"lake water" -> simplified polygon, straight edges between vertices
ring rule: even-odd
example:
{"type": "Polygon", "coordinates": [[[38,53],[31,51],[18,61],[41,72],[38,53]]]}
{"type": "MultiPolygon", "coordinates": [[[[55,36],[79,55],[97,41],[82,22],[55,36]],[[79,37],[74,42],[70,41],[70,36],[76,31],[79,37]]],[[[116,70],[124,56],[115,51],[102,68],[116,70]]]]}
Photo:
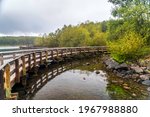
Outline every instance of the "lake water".
{"type": "Polygon", "coordinates": [[[21,47],[17,46],[0,46],[0,51],[4,51],[13,50],[17,50],[21,47]]]}
{"type": "Polygon", "coordinates": [[[19,97],[21,99],[44,100],[108,100],[115,99],[120,100],[125,99],[149,99],[149,94],[146,89],[147,87],[137,83],[132,80],[122,79],[117,77],[112,73],[106,70],[99,56],[95,58],[89,59],[85,59],[81,60],[62,64],[58,64],[52,65],[48,68],[40,70],[37,75],[33,75],[28,77],[28,79],[26,83],[26,86],[19,89],[14,87],[13,90],[14,92],[19,91],[19,97]],[[129,89],[123,88],[125,87],[129,87],[129,89]]]}

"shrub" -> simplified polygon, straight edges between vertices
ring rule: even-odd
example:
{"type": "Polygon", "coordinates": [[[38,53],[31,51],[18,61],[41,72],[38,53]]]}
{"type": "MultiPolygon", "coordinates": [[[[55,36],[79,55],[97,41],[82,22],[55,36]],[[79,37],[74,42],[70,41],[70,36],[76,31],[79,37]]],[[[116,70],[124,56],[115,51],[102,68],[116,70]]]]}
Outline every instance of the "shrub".
{"type": "Polygon", "coordinates": [[[117,61],[121,63],[129,60],[135,60],[142,56],[146,54],[147,52],[145,54],[145,42],[144,38],[143,40],[141,36],[133,32],[128,32],[126,33],[119,39],[115,41],[110,41],[107,43],[110,51],[111,52],[111,56],[117,61]]]}

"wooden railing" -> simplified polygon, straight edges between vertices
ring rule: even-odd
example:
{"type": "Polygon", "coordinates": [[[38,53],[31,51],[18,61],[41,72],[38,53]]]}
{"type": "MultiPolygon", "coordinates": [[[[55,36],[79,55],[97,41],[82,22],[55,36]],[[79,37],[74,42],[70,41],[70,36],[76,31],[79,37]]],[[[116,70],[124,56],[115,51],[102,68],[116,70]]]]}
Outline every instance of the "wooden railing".
{"type": "Polygon", "coordinates": [[[15,51],[5,52],[0,52],[1,57],[0,57],[2,65],[0,67],[0,99],[11,99],[17,96],[16,95],[11,93],[11,89],[16,83],[20,83],[20,78],[26,76],[26,72],[37,66],[47,62],[48,60],[52,60],[57,57],[64,57],[71,56],[75,54],[85,53],[98,52],[106,52],[107,50],[108,49],[104,46],[99,46],[101,47],[95,46],[97,47],[78,47],[54,48],[37,49],[29,50],[15,51]]]}

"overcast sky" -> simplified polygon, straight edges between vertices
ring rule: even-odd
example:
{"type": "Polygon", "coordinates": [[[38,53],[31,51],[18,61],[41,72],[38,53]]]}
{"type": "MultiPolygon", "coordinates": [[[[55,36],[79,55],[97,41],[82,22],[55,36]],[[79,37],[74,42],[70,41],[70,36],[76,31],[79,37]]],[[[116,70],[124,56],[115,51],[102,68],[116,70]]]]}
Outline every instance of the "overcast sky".
{"type": "Polygon", "coordinates": [[[46,32],[46,33],[54,31],[58,28],[61,28],[64,24],[68,25],[69,24],[74,24],[72,25],[78,24],[82,22],[84,22],[88,20],[93,21],[99,21],[108,20],[111,16],[111,4],[107,2],[109,0],[0,0],[0,35],[4,34],[7,35],[11,35],[15,34],[18,35],[27,34],[25,35],[32,34],[38,34],[46,32]]]}

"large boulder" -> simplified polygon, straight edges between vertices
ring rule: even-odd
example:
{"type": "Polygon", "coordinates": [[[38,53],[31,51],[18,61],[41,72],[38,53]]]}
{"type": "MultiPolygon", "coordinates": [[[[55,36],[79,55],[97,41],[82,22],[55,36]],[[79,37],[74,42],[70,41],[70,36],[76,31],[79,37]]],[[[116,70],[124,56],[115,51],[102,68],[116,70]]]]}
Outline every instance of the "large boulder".
{"type": "Polygon", "coordinates": [[[118,67],[119,63],[113,60],[113,59],[109,59],[104,62],[107,66],[108,69],[116,69],[114,68],[118,67]]]}

